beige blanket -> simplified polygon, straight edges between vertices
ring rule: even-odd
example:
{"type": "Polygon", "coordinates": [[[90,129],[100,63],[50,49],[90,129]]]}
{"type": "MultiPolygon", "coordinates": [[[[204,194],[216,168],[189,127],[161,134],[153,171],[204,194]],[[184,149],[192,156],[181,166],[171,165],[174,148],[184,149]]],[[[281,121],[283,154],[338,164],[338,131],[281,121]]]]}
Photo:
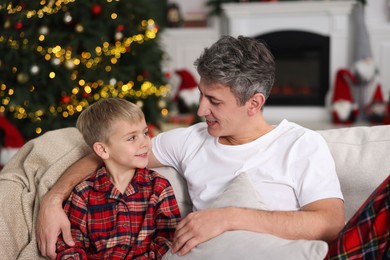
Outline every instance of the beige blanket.
{"type": "Polygon", "coordinates": [[[42,258],[38,251],[35,233],[35,224],[40,201],[43,196],[56,181],[66,168],[90,151],[76,128],[66,128],[48,132],[41,136],[26,143],[8,163],[0,173],[0,259],[4,259],[8,260],[15,259],[37,259],[42,258]]]}

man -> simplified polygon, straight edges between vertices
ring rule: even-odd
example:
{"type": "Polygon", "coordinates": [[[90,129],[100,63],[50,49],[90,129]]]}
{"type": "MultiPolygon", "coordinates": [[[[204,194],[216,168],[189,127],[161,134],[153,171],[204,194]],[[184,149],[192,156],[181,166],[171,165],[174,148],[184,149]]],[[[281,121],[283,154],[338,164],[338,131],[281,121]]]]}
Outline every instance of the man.
{"type": "MultiPolygon", "coordinates": [[[[198,72],[200,76],[200,99],[198,115],[205,118],[205,122],[186,128],[176,129],[159,135],[154,139],[148,167],[167,165],[174,167],[181,173],[189,184],[189,191],[195,210],[181,221],[176,229],[172,251],[184,255],[197,245],[219,235],[228,230],[246,230],[271,234],[288,239],[318,239],[329,241],[334,239],[344,225],[344,212],[343,199],[336,173],[334,162],[326,143],[319,134],[284,120],[277,126],[269,125],[263,116],[262,110],[273,86],[275,66],[273,56],[264,44],[252,38],[224,36],[205,51],[196,62],[198,72]],[[216,209],[208,208],[212,201],[221,194],[230,181],[242,172],[246,172],[268,210],[260,210],[231,207],[216,209]]],[[[37,230],[38,243],[42,254],[51,257],[55,256],[54,250],[56,237],[61,231],[66,243],[73,245],[69,230],[69,222],[62,210],[61,205],[75,185],[87,176],[84,172],[93,172],[99,163],[95,156],[91,155],[72,165],[45,197],[41,205],[37,230]]]]}

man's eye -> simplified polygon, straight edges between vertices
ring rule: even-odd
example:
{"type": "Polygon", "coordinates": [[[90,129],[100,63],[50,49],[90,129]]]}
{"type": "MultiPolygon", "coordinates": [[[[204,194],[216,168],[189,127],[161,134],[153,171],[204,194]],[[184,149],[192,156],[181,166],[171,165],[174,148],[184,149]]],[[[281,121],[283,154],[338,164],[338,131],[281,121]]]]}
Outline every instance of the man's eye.
{"type": "Polygon", "coordinates": [[[210,102],[210,103],[214,105],[218,105],[221,103],[217,101],[211,99],[210,102]]]}

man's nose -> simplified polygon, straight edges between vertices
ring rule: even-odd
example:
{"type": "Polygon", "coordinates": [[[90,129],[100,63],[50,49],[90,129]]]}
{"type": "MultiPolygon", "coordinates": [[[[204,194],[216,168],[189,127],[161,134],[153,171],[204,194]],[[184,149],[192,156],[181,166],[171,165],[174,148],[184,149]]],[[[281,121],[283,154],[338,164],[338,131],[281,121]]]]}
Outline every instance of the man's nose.
{"type": "Polygon", "coordinates": [[[199,100],[199,104],[197,112],[197,114],[199,117],[203,117],[209,114],[209,109],[207,103],[207,99],[201,96],[199,100]]]}

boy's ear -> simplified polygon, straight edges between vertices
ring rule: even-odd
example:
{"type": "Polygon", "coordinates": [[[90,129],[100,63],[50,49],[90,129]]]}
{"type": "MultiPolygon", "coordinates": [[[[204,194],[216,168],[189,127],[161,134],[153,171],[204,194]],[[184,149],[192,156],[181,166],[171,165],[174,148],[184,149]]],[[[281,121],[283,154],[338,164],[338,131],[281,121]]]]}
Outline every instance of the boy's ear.
{"type": "Polygon", "coordinates": [[[109,156],[108,152],[104,143],[100,142],[95,142],[93,145],[93,149],[97,155],[103,159],[107,159],[109,156]]]}
{"type": "Polygon", "coordinates": [[[263,106],[265,102],[265,98],[263,94],[261,93],[256,93],[256,94],[252,96],[248,102],[249,102],[249,107],[248,111],[249,115],[253,115],[256,114],[261,111],[263,106]]]}

